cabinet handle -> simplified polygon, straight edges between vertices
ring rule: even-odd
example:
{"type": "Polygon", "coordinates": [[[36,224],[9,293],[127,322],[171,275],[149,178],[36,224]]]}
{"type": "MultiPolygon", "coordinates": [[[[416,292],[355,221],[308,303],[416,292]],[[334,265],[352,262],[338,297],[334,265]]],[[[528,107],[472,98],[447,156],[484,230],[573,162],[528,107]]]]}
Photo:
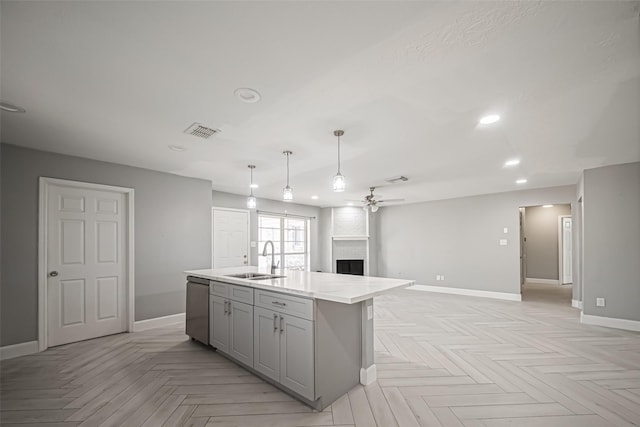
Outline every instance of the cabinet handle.
{"type": "Polygon", "coordinates": [[[277,331],[278,329],[277,318],[278,320],[278,314],[275,314],[274,312],[274,331],[277,331]]]}
{"type": "Polygon", "coordinates": [[[231,316],[232,312],[231,307],[231,301],[228,301],[228,316],[231,316]]]}
{"type": "Polygon", "coordinates": [[[283,307],[286,307],[286,303],[276,301],[272,301],[272,304],[275,305],[283,307]]]}
{"type": "Polygon", "coordinates": [[[227,315],[228,311],[228,301],[224,301],[224,314],[227,315]]]}
{"type": "Polygon", "coordinates": [[[280,318],[280,332],[281,334],[284,330],[283,323],[284,318],[281,315],[280,318]]]}

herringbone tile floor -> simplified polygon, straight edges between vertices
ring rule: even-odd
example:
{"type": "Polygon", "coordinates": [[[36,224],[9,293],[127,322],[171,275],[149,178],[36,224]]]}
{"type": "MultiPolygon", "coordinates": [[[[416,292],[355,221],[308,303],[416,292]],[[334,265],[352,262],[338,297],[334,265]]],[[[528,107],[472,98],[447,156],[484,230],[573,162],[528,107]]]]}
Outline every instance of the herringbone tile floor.
{"type": "Polygon", "coordinates": [[[391,427],[396,426],[640,426],[640,334],[579,324],[579,312],[569,307],[570,295],[560,287],[528,286],[522,303],[403,290],[376,299],[376,358],[379,380],[370,386],[354,388],[323,412],[315,412],[203,346],[188,340],[181,325],[130,334],[122,334],[53,348],[39,354],[1,362],[1,425],[8,426],[12,424],[46,426],[313,426],[344,425],[391,427]]]}

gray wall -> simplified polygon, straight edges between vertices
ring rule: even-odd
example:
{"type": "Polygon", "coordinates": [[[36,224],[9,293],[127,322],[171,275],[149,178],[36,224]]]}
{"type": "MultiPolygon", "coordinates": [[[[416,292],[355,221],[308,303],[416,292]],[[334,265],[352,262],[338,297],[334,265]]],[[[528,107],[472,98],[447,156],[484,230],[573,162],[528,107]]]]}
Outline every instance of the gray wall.
{"type": "MultiPolygon", "coordinates": [[[[319,242],[319,217],[321,209],[317,207],[274,200],[257,198],[257,210],[278,213],[284,213],[286,209],[287,214],[314,217],[310,222],[310,257],[311,271],[321,270],[322,258],[321,246],[319,242]]],[[[216,191],[212,191],[213,207],[222,207],[238,209],[246,209],[246,204],[247,196],[239,195],[216,191]]],[[[257,215],[256,210],[251,210],[250,217],[250,240],[258,242],[258,234],[257,215]]],[[[256,247],[251,249],[251,265],[258,266],[258,251],[263,249],[256,247]]],[[[211,266],[211,259],[206,265],[211,266]]]]}
{"type": "Polygon", "coordinates": [[[135,192],[135,319],[140,320],[185,312],[185,280],[182,270],[210,266],[210,233],[211,182],[189,178],[138,168],[33,150],[1,144],[2,247],[1,274],[1,336],[0,345],[4,346],[28,341],[37,340],[38,184],[40,176],[134,188],[135,192]]]}
{"type": "Polygon", "coordinates": [[[583,271],[584,293],[583,306],[584,314],[640,321],[640,162],[592,169],[584,171],[583,257],[584,257],[583,271]],[[605,297],[606,307],[595,307],[596,297],[605,297]]]}
{"type": "Polygon", "coordinates": [[[531,278],[559,280],[559,243],[558,239],[559,225],[559,216],[564,215],[571,215],[571,205],[566,204],[545,208],[538,206],[525,208],[524,234],[526,238],[525,246],[526,260],[526,272],[527,278],[531,278]]]}
{"type": "Polygon", "coordinates": [[[377,213],[378,265],[378,274],[382,276],[414,279],[418,284],[520,294],[519,206],[570,203],[575,199],[576,191],[575,185],[542,189],[521,191],[381,208],[377,213]],[[508,246],[499,246],[499,239],[508,239],[508,246]],[[436,281],[436,274],[445,274],[445,281],[436,281]],[[508,234],[503,233],[503,227],[508,227],[508,234]]]}

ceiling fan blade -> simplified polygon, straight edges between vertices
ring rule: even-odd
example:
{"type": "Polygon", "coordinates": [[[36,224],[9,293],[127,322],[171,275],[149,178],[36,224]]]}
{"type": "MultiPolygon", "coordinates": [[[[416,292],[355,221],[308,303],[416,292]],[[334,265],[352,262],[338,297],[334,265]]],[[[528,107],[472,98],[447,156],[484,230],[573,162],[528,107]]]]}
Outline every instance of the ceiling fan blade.
{"type": "Polygon", "coordinates": [[[397,198],[399,199],[392,199],[380,200],[376,201],[379,203],[392,202],[400,202],[406,200],[402,198],[397,198]]]}

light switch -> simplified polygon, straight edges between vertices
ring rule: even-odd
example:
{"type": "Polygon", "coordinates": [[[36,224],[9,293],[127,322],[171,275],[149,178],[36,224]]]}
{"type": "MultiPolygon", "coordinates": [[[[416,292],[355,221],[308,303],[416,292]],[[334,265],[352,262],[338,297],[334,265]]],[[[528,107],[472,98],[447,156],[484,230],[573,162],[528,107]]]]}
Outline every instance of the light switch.
{"type": "Polygon", "coordinates": [[[503,233],[506,234],[508,234],[508,228],[506,227],[503,228],[503,233]]]}
{"type": "Polygon", "coordinates": [[[257,245],[256,241],[251,241],[250,243],[250,247],[255,248],[257,245]]]}
{"type": "Polygon", "coordinates": [[[368,320],[372,320],[373,318],[373,307],[374,306],[371,305],[367,306],[367,316],[368,320]]]}
{"type": "Polygon", "coordinates": [[[506,246],[507,244],[507,239],[500,239],[499,244],[502,246],[506,246]]]}

